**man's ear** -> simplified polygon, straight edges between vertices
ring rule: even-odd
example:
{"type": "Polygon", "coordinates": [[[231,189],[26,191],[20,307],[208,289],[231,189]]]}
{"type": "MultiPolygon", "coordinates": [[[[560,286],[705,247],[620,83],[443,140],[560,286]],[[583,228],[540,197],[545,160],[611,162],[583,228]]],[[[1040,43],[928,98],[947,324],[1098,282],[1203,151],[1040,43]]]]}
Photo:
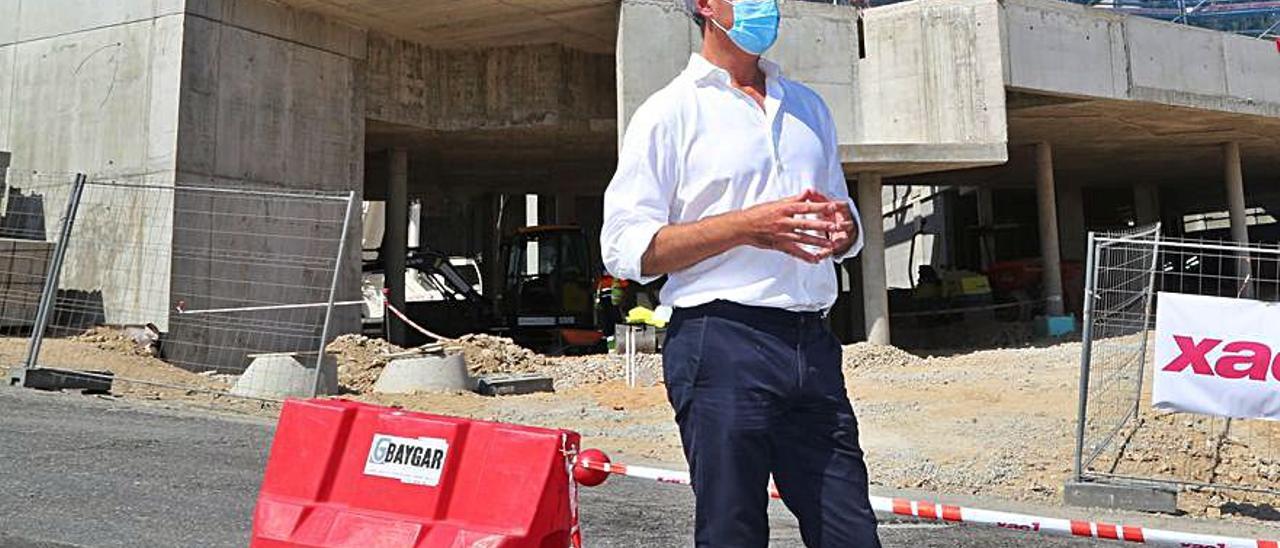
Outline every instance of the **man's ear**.
{"type": "Polygon", "coordinates": [[[714,0],[696,0],[696,10],[698,15],[704,19],[711,19],[714,14],[714,10],[712,9],[711,4],[714,0]]]}

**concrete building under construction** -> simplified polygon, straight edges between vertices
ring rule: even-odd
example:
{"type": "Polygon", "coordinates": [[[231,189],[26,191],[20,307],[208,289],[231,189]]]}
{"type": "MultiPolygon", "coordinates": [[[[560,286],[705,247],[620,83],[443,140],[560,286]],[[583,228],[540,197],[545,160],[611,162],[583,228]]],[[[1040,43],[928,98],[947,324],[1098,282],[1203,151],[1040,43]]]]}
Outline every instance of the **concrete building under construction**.
{"type": "MultiPolygon", "coordinates": [[[[10,181],[25,173],[85,172],[94,178],[176,185],[357,191],[367,200],[387,202],[385,261],[389,271],[402,262],[409,205],[420,202],[419,240],[443,253],[478,257],[486,280],[502,278],[501,236],[527,224],[579,224],[595,235],[601,222],[601,197],[615,165],[619,138],[636,107],[680,70],[700,41],[679,0],[117,0],[0,0],[0,150],[11,152],[10,181]]],[[[865,254],[842,271],[842,295],[833,319],[847,338],[889,343],[893,291],[922,283],[918,267],[979,271],[1006,259],[1031,259],[1039,266],[1035,298],[1049,314],[1069,313],[1078,282],[1059,265],[1083,260],[1086,231],[1159,221],[1177,233],[1221,230],[1226,239],[1277,238],[1271,205],[1280,196],[1280,52],[1274,42],[1094,9],[1056,0],[916,0],[860,11],[851,6],[784,0],[781,41],[771,55],[789,74],[820,92],[834,112],[849,186],[867,222],[865,254]]],[[[351,252],[341,283],[346,297],[358,295],[360,260],[351,252]]]]}

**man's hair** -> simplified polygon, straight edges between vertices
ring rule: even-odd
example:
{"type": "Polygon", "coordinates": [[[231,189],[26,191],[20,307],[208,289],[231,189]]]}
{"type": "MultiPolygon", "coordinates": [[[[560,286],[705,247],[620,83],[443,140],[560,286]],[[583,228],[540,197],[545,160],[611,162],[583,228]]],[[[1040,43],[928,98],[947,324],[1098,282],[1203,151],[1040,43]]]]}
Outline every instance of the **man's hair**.
{"type": "Polygon", "coordinates": [[[695,25],[701,28],[705,27],[706,21],[704,17],[697,12],[697,0],[684,0],[686,11],[695,25]]]}

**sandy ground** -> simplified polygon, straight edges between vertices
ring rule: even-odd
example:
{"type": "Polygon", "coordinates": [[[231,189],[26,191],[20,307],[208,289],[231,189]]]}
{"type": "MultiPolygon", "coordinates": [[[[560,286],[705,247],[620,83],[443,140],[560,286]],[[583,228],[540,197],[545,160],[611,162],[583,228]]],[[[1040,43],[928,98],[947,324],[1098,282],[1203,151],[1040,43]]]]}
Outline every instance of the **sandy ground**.
{"type": "MultiPolygon", "coordinates": [[[[860,421],[861,437],[875,486],[1048,503],[1060,502],[1062,486],[1072,472],[1080,342],[1067,342],[1047,346],[918,357],[893,348],[852,345],[845,349],[845,372],[848,389],[860,421]]],[[[348,398],[442,414],[576,430],[584,436],[584,445],[602,448],[617,460],[684,467],[679,440],[660,380],[660,357],[648,356],[642,362],[644,387],[629,388],[622,383],[622,358],[614,355],[567,358],[534,357],[502,346],[501,341],[483,340],[464,350],[487,372],[504,369],[541,372],[556,378],[556,393],[491,398],[468,393],[395,396],[366,393],[393,347],[349,335],[330,348],[339,351],[340,375],[348,398]]],[[[1280,485],[1280,456],[1275,450],[1280,433],[1273,425],[1238,424],[1229,430],[1206,419],[1150,412],[1143,415],[1124,452],[1100,458],[1093,468],[1123,474],[1181,475],[1254,485],[1280,485]]],[[[153,381],[190,388],[169,388],[131,382],[116,382],[115,394],[119,397],[174,401],[184,405],[272,416],[277,405],[219,395],[234,379],[186,372],[109,337],[46,340],[43,365],[112,370],[119,377],[153,381]]],[[[1191,515],[1248,519],[1280,520],[1275,496],[1190,490],[1180,495],[1181,508],[1191,515]]],[[[0,339],[0,363],[18,363],[25,352],[25,339],[0,339]]]]}

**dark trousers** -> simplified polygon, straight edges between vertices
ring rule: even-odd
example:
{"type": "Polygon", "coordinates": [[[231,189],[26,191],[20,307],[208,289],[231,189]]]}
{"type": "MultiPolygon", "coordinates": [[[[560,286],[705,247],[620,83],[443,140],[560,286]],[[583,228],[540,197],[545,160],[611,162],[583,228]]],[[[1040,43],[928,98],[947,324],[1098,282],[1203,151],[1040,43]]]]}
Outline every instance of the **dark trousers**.
{"type": "Polygon", "coordinates": [[[799,313],[718,301],[702,306],[676,310],[668,328],[664,356],[664,376],[669,399],[675,411],[696,497],[695,541],[698,547],[762,548],[768,544],[767,485],[771,474],[786,506],[797,516],[806,547],[879,548],[876,519],[869,502],[867,472],[858,438],[858,426],[847,396],[841,368],[841,348],[819,313],[799,313]]]}

